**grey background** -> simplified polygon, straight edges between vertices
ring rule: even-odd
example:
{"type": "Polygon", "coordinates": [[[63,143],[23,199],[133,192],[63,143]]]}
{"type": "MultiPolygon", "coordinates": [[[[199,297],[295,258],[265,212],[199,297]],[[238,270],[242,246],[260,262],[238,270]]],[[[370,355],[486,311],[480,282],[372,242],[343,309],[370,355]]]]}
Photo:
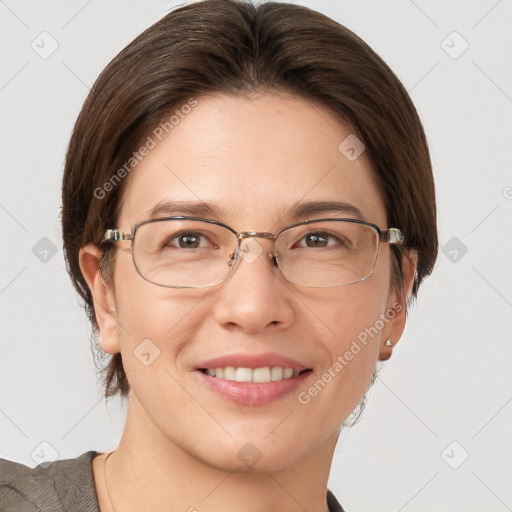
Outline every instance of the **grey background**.
{"type": "MultiPolygon", "coordinates": [[[[393,69],[410,92],[422,118],[431,149],[437,187],[441,250],[435,272],[424,284],[401,341],[373,389],[363,417],[355,427],[340,436],[328,485],[348,511],[512,511],[512,385],[511,328],[512,288],[512,154],[512,1],[504,0],[429,2],[425,0],[367,1],[295,1],[335,18],[366,40],[393,69]]],[[[89,345],[89,327],[64,268],[59,219],[61,178],[65,150],[74,122],[91,85],[105,65],[140,32],[161,17],[177,2],[165,1],[24,1],[0,0],[1,73],[0,80],[0,136],[1,162],[0,213],[1,230],[0,277],[0,456],[35,467],[41,449],[62,459],[76,456],[91,448],[100,451],[114,449],[122,432],[126,405],[116,399],[107,406],[102,398],[89,345]],[[55,52],[43,59],[39,53],[51,50],[52,38],[59,44],[55,52]]]]}

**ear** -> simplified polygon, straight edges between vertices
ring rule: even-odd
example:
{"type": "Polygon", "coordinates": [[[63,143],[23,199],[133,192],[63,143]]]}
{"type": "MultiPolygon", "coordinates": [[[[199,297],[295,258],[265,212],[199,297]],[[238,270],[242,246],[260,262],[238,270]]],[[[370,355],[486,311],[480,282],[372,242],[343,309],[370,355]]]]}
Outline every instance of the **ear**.
{"type": "Polygon", "coordinates": [[[108,353],[115,353],[120,352],[120,346],[118,334],[118,327],[115,303],[115,296],[113,287],[106,284],[101,275],[99,268],[99,263],[102,252],[95,244],[88,244],[79,250],[79,262],[80,268],[90,290],[93,300],[96,318],[100,332],[100,345],[103,350],[108,353]]]}
{"type": "Polygon", "coordinates": [[[384,327],[381,332],[379,356],[379,360],[386,360],[391,357],[393,348],[399,341],[404,331],[406,320],[407,302],[411,295],[414,282],[416,277],[417,259],[417,251],[412,250],[402,256],[402,270],[404,278],[404,285],[403,292],[391,290],[388,296],[386,311],[384,315],[387,320],[384,327]],[[386,346],[386,342],[390,343],[390,346],[386,346]]]}

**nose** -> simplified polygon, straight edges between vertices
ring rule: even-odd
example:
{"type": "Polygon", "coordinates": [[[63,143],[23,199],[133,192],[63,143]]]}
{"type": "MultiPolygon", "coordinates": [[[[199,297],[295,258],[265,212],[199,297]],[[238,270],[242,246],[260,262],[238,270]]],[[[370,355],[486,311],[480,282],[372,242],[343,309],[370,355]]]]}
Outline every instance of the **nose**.
{"type": "Polygon", "coordinates": [[[289,284],[281,274],[274,256],[272,252],[273,244],[271,240],[247,238],[241,244],[242,252],[232,272],[223,283],[219,284],[218,300],[214,307],[214,316],[221,325],[232,329],[236,327],[247,333],[256,334],[270,328],[284,328],[292,324],[294,315],[294,295],[289,284]]]}

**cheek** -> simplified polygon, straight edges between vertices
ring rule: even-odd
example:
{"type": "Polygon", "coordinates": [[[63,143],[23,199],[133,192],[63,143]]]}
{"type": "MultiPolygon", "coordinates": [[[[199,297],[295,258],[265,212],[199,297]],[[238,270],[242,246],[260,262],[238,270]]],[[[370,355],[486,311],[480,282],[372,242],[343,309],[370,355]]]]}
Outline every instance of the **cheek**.
{"type": "Polygon", "coordinates": [[[179,348],[181,341],[190,335],[190,330],[193,326],[193,315],[188,314],[193,306],[181,290],[175,290],[157,286],[145,280],[140,276],[135,268],[130,255],[124,254],[116,263],[116,280],[115,284],[116,296],[116,309],[118,324],[118,330],[125,369],[133,355],[137,356],[140,351],[147,349],[152,357],[173,353],[179,348]]]}
{"type": "Polygon", "coordinates": [[[177,298],[178,291],[173,291],[144,282],[135,286],[121,290],[118,299],[118,320],[120,325],[121,345],[125,350],[134,349],[143,339],[149,339],[157,345],[162,354],[175,354],[187,340],[193,339],[194,334],[201,325],[194,307],[196,300],[188,300],[183,293],[177,298]]]}
{"type": "Polygon", "coordinates": [[[379,289],[371,282],[367,281],[356,285],[358,289],[345,290],[344,296],[333,302],[337,306],[331,306],[326,313],[329,317],[329,322],[332,326],[333,335],[327,338],[326,343],[330,356],[330,365],[337,361],[343,364],[343,374],[353,373],[354,380],[359,380],[357,375],[371,376],[375,362],[378,356],[379,348],[380,333],[382,326],[379,321],[380,315],[384,312],[386,299],[385,295],[379,295],[379,289]]]}
{"type": "Polygon", "coordinates": [[[157,287],[140,279],[131,284],[127,281],[119,287],[118,306],[119,335],[123,364],[130,386],[150,416],[157,414],[161,404],[166,403],[165,414],[182,409],[181,413],[188,412],[190,418],[198,414],[180,383],[182,376],[179,363],[183,355],[190,347],[190,341],[195,338],[200,322],[194,320],[195,316],[193,306],[190,301],[177,299],[176,292],[157,287]]]}
{"type": "Polygon", "coordinates": [[[116,306],[119,338],[124,367],[131,385],[135,388],[139,385],[149,388],[151,381],[156,388],[168,382],[171,374],[175,375],[182,370],[182,363],[191,347],[206,319],[211,316],[211,308],[205,308],[203,299],[208,290],[190,290],[166,288],[155,285],[143,279],[136,270],[130,256],[119,260],[116,270],[116,306]]]}
{"type": "Polygon", "coordinates": [[[348,350],[352,341],[359,340],[363,349],[365,346],[364,341],[376,340],[373,344],[367,343],[370,347],[378,351],[378,335],[375,331],[375,326],[380,333],[384,325],[379,320],[386,310],[390,289],[389,254],[380,254],[374,271],[365,281],[344,287],[323,289],[321,294],[311,294],[308,299],[312,310],[318,312],[318,323],[324,324],[327,334],[325,341],[333,358],[348,350]],[[368,335],[370,329],[372,334],[368,335]]]}
{"type": "Polygon", "coordinates": [[[127,333],[133,338],[137,335],[149,336],[156,333],[160,333],[163,328],[171,323],[174,316],[179,314],[174,307],[170,307],[169,300],[172,295],[172,290],[157,286],[143,279],[137,271],[130,255],[125,253],[121,255],[116,262],[115,282],[116,298],[116,310],[119,322],[127,333]]]}
{"type": "Polygon", "coordinates": [[[381,339],[381,332],[384,325],[382,317],[385,313],[389,288],[388,284],[389,272],[381,271],[373,274],[365,281],[345,288],[326,290],[322,299],[315,304],[313,300],[309,302],[311,309],[319,311],[318,332],[325,332],[321,338],[321,347],[328,355],[321,369],[317,372],[315,380],[298,396],[298,401],[318,414],[320,410],[330,410],[329,415],[333,429],[338,425],[340,418],[346,419],[361,400],[372,378],[378,358],[381,339]]]}

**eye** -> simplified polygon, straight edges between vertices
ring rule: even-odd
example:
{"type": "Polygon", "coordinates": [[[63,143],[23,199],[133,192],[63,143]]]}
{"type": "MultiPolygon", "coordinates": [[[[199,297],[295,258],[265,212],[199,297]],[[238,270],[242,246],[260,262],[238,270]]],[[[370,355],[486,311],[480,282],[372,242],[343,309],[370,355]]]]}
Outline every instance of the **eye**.
{"type": "Polygon", "coordinates": [[[199,232],[195,231],[187,231],[172,235],[165,239],[162,245],[162,248],[171,247],[171,248],[188,249],[194,249],[204,247],[209,245],[209,239],[203,234],[199,232]],[[206,244],[201,245],[202,240],[206,242],[206,244]]]}
{"type": "Polygon", "coordinates": [[[342,240],[338,237],[329,233],[322,231],[315,232],[310,232],[303,236],[301,240],[304,244],[299,243],[300,246],[304,246],[314,248],[320,248],[333,245],[340,245],[347,246],[346,242],[342,240]]]}

